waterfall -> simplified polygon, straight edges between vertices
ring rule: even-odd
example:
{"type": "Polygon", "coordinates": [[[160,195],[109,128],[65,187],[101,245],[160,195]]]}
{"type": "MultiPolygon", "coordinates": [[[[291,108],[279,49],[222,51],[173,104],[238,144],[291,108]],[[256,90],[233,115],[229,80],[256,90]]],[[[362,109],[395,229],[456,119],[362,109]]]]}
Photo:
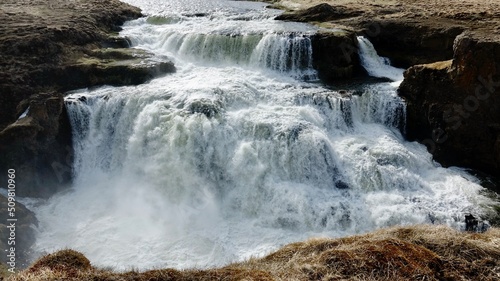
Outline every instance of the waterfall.
{"type": "Polygon", "coordinates": [[[359,54],[362,67],[363,66],[370,76],[382,78],[387,78],[393,81],[402,81],[404,69],[395,68],[390,65],[390,60],[387,58],[379,56],[371,42],[366,38],[362,36],[358,36],[357,38],[359,46],[359,54]]]}
{"type": "MultiPolygon", "coordinates": [[[[144,25],[152,20],[142,19],[132,24],[135,28],[125,31],[126,36],[131,40],[133,46],[174,57],[179,60],[207,65],[222,66],[236,65],[242,67],[268,69],[283,74],[306,80],[313,80],[318,79],[312,65],[312,48],[310,36],[315,33],[310,30],[266,30],[252,26],[245,30],[240,26],[240,21],[231,22],[223,21],[219,23],[225,27],[208,30],[206,26],[186,26],[182,20],[165,25],[144,25]],[[158,32],[152,33],[150,28],[154,28],[158,32]]],[[[207,23],[202,18],[201,23],[207,23]]]]}
{"type": "MultiPolygon", "coordinates": [[[[234,14],[247,14],[247,10],[221,10],[217,8],[205,17],[190,17],[164,24],[151,24],[143,19],[126,24],[122,34],[131,37],[137,47],[149,49],[159,56],[168,55],[175,60],[179,71],[137,86],[84,89],[69,93],[65,100],[73,131],[75,181],[71,191],[58,195],[35,208],[40,224],[34,251],[39,254],[67,247],[83,252],[95,265],[123,270],[133,267],[141,270],[163,267],[185,268],[217,266],[266,254],[285,244],[318,236],[344,236],[399,224],[444,223],[459,228],[464,212],[486,213],[481,207],[490,204],[477,180],[458,169],[445,169],[435,164],[424,146],[404,140],[400,132],[404,127],[405,106],[390,83],[369,84],[340,91],[329,89],[318,83],[307,83],[289,73],[310,69],[310,43],[307,36],[310,26],[275,22],[265,17],[242,16],[257,19],[236,22],[234,14]],[[251,26],[252,33],[241,33],[241,24],[251,26]]],[[[171,2],[189,8],[215,5],[211,1],[179,0],[171,2]]],[[[129,0],[153,13],[164,13],[159,4],[150,6],[152,0],[129,0]]],[[[252,13],[258,13],[262,3],[246,3],[252,13]]],[[[219,0],[216,5],[232,5],[230,1],[219,0]]]]}
{"type": "Polygon", "coordinates": [[[310,37],[291,34],[286,35],[268,34],[262,38],[252,54],[252,63],[282,72],[288,72],[286,71],[297,72],[303,70],[313,71],[312,62],[312,47],[310,37]]]}

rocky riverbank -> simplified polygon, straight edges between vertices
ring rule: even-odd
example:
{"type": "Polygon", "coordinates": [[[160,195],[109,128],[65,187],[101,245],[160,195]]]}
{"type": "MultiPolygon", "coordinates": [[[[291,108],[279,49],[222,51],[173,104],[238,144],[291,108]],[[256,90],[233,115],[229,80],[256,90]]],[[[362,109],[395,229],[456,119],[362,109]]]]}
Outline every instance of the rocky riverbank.
{"type": "Polygon", "coordinates": [[[287,9],[287,12],[276,19],[309,22],[328,28],[352,28],[358,34],[369,38],[381,56],[389,57],[394,65],[407,68],[404,80],[399,90],[400,95],[407,101],[407,126],[406,131],[408,139],[426,144],[436,160],[445,166],[458,166],[476,169],[491,175],[500,175],[500,11],[500,7],[496,1],[480,1],[476,0],[430,1],[389,0],[365,1],[344,0],[334,1],[319,1],[288,0],[284,1],[270,1],[276,7],[287,9]]]}

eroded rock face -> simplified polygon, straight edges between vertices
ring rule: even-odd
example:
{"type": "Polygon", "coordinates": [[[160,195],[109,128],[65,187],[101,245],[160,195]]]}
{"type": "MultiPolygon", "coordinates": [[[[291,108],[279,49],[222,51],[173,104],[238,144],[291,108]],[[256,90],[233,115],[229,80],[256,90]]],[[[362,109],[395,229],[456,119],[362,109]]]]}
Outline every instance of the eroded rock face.
{"type": "Polygon", "coordinates": [[[462,33],[466,29],[461,24],[443,23],[428,21],[416,21],[418,22],[400,20],[377,19],[375,20],[370,20],[360,24],[363,29],[362,34],[366,36],[373,44],[380,56],[390,57],[393,64],[399,67],[406,67],[418,64],[423,64],[452,59],[453,55],[453,43],[456,36],[462,33]]]}
{"type": "Polygon", "coordinates": [[[53,81],[56,77],[59,66],[69,63],[80,55],[82,51],[93,45],[92,49],[101,43],[109,43],[110,32],[117,31],[124,22],[141,16],[140,10],[117,0],[102,1],[96,0],[52,1],[37,0],[3,0],[0,4],[0,59],[0,131],[16,120],[16,108],[19,102],[40,91],[49,88],[57,90],[59,86],[53,81]]]}
{"type": "Polygon", "coordinates": [[[412,67],[405,72],[405,78],[399,89],[399,94],[404,97],[407,102],[407,132],[408,138],[422,142],[428,146],[430,152],[434,155],[435,159],[446,166],[454,165],[475,168],[494,175],[500,175],[500,38],[476,32],[477,33],[465,33],[457,37],[454,44],[454,61],[443,62],[426,65],[419,65],[412,67]]]}
{"type": "Polygon", "coordinates": [[[71,130],[62,95],[57,93],[45,93],[33,95],[19,104],[19,119],[5,128],[0,133],[0,170],[5,172],[0,173],[0,181],[7,183],[7,169],[16,169],[16,176],[17,196],[28,197],[47,197],[68,185],[71,181],[71,166],[73,159],[72,153],[71,130]],[[24,111],[26,116],[21,115],[24,111]]]}
{"type": "Polygon", "coordinates": [[[353,77],[355,73],[361,72],[361,67],[359,63],[358,46],[356,36],[353,31],[339,29],[331,31],[325,32],[320,32],[312,36],[311,39],[313,54],[313,66],[318,72],[319,78],[328,83],[330,83],[336,80],[353,77]]]}

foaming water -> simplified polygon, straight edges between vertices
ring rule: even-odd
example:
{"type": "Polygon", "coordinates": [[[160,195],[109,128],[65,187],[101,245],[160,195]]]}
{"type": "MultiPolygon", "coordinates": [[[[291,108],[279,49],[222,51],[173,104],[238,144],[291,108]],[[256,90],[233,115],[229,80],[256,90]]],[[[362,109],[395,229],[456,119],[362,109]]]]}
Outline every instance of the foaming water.
{"type": "Polygon", "coordinates": [[[371,42],[366,38],[362,36],[358,36],[357,39],[358,39],[360,58],[361,64],[367,71],[370,76],[382,78],[387,78],[393,81],[402,81],[404,69],[396,68],[390,65],[390,62],[388,58],[378,56],[377,52],[371,42]]]}
{"type": "MultiPolygon", "coordinates": [[[[344,236],[398,224],[443,223],[459,228],[464,212],[485,213],[483,206],[493,203],[479,194],[482,188],[469,176],[457,169],[445,169],[435,164],[423,145],[405,141],[400,133],[404,128],[405,106],[390,83],[367,85],[360,89],[338,92],[296,78],[292,61],[298,61],[304,70],[302,51],[309,48],[298,43],[296,48],[279,41],[302,40],[309,31],[304,24],[300,32],[288,33],[294,25],[252,35],[235,32],[237,39],[219,38],[223,33],[195,32],[192,36],[214,41],[203,46],[220,46],[221,53],[204,56],[208,51],[182,51],[181,47],[164,47],[169,37],[186,32],[182,40],[176,39],[182,46],[200,21],[227,20],[230,24],[220,29],[228,29],[236,18],[252,18],[248,26],[278,26],[248,2],[241,11],[224,1],[173,1],[131,1],[134,5],[179,5],[176,15],[183,19],[174,23],[160,24],[139,20],[128,24],[122,33],[132,37],[135,45],[176,59],[178,71],[139,86],[113,87],[75,91],[65,98],[73,130],[75,153],[75,181],[73,190],[55,197],[35,210],[40,223],[35,250],[40,253],[68,247],[81,251],[96,265],[119,269],[171,267],[180,268],[217,266],[268,253],[285,244],[315,236],[344,236]],[[266,50],[288,49],[287,60],[266,58],[264,63],[251,66],[240,62],[259,61],[267,45],[274,47],[266,50]],[[209,16],[187,17],[182,14],[198,12],[209,16]],[[274,67],[286,61],[286,67],[274,67]]],[[[148,13],[166,15],[151,8],[148,13]]]]}

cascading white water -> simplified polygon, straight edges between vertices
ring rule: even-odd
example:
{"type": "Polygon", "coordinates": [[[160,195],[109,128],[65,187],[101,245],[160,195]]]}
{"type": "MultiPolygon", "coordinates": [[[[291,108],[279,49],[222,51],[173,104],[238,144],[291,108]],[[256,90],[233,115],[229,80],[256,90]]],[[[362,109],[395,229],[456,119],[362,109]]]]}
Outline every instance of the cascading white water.
{"type": "MultiPolygon", "coordinates": [[[[482,190],[476,180],[458,169],[444,169],[434,163],[423,145],[405,141],[399,132],[404,126],[404,105],[391,84],[382,83],[344,92],[333,91],[316,84],[305,83],[277,70],[287,69],[296,60],[303,63],[304,37],[296,35],[291,39],[283,29],[295,28],[307,33],[308,25],[275,23],[259,11],[260,4],[241,2],[245,9],[219,9],[235,3],[224,1],[177,0],[168,3],[181,20],[166,24],[150,24],[144,19],[127,24],[123,32],[137,45],[161,55],[170,54],[177,62],[178,72],[143,85],[126,87],[107,87],[73,92],[65,98],[73,130],[75,153],[75,181],[73,190],[55,197],[35,210],[40,223],[35,250],[40,253],[68,247],[81,251],[97,266],[112,266],[117,269],[171,267],[181,268],[214,266],[265,254],[287,243],[315,236],[343,236],[398,224],[443,223],[458,227],[464,212],[484,213],[489,200],[478,193],[482,190]],[[242,34],[236,41],[199,32],[209,50],[221,43],[220,63],[211,56],[204,56],[205,49],[195,52],[164,46],[171,36],[217,22],[218,29],[235,29],[234,18],[246,20],[244,24],[257,34],[254,41],[242,34]],[[199,4],[205,17],[182,17],[184,9],[190,13],[199,4]],[[260,68],[240,66],[241,57],[262,62],[260,68]],[[280,59],[265,49],[291,53],[292,61],[280,59]],[[273,27],[270,33],[256,31],[273,27]],[[273,67],[286,61],[287,67],[273,67]]],[[[129,0],[153,14],[159,14],[160,1],[129,0]]],[[[173,45],[184,44],[190,35],[186,34],[173,45]]]]}
{"type": "Polygon", "coordinates": [[[390,65],[390,60],[384,57],[380,57],[377,53],[372,43],[366,38],[362,36],[357,37],[359,48],[360,60],[361,64],[366,70],[370,76],[381,78],[387,78],[393,81],[403,81],[403,69],[395,68],[390,65]]]}

